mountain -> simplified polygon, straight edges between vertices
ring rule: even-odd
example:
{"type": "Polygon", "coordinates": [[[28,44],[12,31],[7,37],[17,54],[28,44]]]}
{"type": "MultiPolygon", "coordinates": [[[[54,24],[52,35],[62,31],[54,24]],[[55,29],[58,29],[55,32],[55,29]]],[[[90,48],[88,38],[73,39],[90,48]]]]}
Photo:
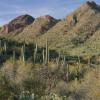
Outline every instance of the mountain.
{"type": "MultiPolygon", "coordinates": [[[[92,1],[87,1],[87,2],[83,4],[77,9],[73,12],[64,18],[65,19],[58,20],[48,15],[37,18],[29,25],[28,25],[22,29],[24,30],[18,31],[16,31],[10,32],[9,36],[7,34],[7,38],[11,37],[10,38],[17,41],[22,41],[26,40],[26,42],[31,43],[35,42],[38,43],[39,46],[44,46],[46,42],[46,39],[48,39],[48,43],[50,48],[55,49],[59,51],[63,51],[65,53],[70,53],[75,55],[76,54],[80,52],[82,53],[80,54],[85,54],[86,52],[93,53],[93,52],[96,53],[99,49],[98,43],[100,42],[99,38],[97,43],[95,40],[95,45],[94,42],[95,39],[100,37],[99,32],[100,34],[100,5],[99,5],[92,1]],[[94,45],[96,49],[95,51],[89,50],[88,47],[91,46],[91,48],[89,49],[93,49],[94,45]],[[15,35],[12,34],[15,33],[15,35]]],[[[13,25],[12,27],[14,27],[13,25]]]]}
{"type": "Polygon", "coordinates": [[[23,16],[19,16],[11,21],[7,24],[3,26],[0,30],[0,33],[9,33],[16,30],[24,27],[31,24],[34,20],[34,18],[32,16],[28,15],[21,15],[23,16]]]}
{"type": "Polygon", "coordinates": [[[41,16],[35,19],[33,23],[27,27],[25,28],[24,29],[18,36],[20,39],[21,37],[28,38],[32,38],[33,40],[33,38],[41,35],[45,33],[46,32],[55,25],[58,21],[58,20],[48,15],[44,15],[46,16],[41,16]]]}
{"type": "Polygon", "coordinates": [[[21,16],[20,16],[16,18],[10,22],[9,23],[9,24],[4,25],[0,30],[1,35],[7,37],[5,36],[9,37],[9,36],[13,38],[14,40],[17,39],[19,40],[20,38],[20,41],[24,39],[28,40],[26,39],[31,40],[28,38],[30,38],[34,39],[35,37],[40,36],[46,32],[56,24],[59,20],[56,19],[48,15],[42,16],[39,17],[35,19],[29,15],[23,15],[21,16]],[[7,34],[4,34],[5,33],[7,34]]]}

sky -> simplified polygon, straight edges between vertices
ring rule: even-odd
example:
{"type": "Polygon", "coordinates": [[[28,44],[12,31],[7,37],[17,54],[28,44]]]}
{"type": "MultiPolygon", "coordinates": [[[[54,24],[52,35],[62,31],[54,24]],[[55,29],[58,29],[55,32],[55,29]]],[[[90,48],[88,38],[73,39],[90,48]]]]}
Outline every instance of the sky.
{"type": "MultiPolygon", "coordinates": [[[[28,14],[36,18],[37,17],[44,15],[50,15],[58,19],[62,18],[70,13],[80,6],[82,4],[86,2],[88,0],[0,0],[0,25],[3,25],[7,23],[14,18],[15,18],[20,15],[28,14]]],[[[100,4],[100,0],[93,0],[97,3],[100,4]]]]}

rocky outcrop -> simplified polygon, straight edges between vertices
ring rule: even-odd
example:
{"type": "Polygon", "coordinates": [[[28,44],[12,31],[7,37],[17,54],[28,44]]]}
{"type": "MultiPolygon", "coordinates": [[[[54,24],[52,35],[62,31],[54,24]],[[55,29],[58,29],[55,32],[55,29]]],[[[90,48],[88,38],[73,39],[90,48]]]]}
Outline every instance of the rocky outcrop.
{"type": "Polygon", "coordinates": [[[9,27],[8,29],[9,26],[7,24],[5,25],[2,27],[1,26],[0,33],[8,33],[9,31],[9,27]]]}
{"type": "Polygon", "coordinates": [[[89,2],[91,1],[87,1],[86,4],[90,7],[94,9],[96,9],[100,10],[100,6],[98,5],[93,1],[89,2]]]}
{"type": "Polygon", "coordinates": [[[8,33],[16,30],[24,27],[31,24],[32,22],[33,24],[34,18],[32,16],[28,15],[24,15],[20,16],[16,18],[7,24],[2,27],[0,31],[0,33],[6,33],[7,34],[8,33]]]}
{"type": "Polygon", "coordinates": [[[80,6],[76,11],[71,14],[72,14],[66,17],[66,19],[69,26],[73,27],[72,26],[75,26],[79,20],[80,21],[82,19],[82,17],[84,17],[85,13],[89,11],[90,12],[91,11],[92,16],[94,14],[95,15],[95,13],[100,11],[100,6],[96,4],[95,2],[92,1],[88,1],[86,3],[80,6]],[[89,10],[91,10],[89,11],[89,10]]]}
{"type": "Polygon", "coordinates": [[[77,22],[77,16],[73,15],[71,16],[67,16],[67,22],[69,26],[74,26],[77,22]]]}

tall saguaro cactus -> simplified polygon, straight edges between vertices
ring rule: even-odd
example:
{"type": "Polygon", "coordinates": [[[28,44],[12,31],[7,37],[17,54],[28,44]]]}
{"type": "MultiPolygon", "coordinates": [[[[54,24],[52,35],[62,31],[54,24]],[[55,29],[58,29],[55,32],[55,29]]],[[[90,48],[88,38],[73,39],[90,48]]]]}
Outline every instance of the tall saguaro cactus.
{"type": "Polygon", "coordinates": [[[2,47],[2,40],[0,40],[0,50],[4,49],[2,47]]]}
{"type": "Polygon", "coordinates": [[[21,56],[22,62],[25,62],[25,49],[23,45],[21,48],[21,56]]]}
{"type": "Polygon", "coordinates": [[[13,63],[15,60],[15,51],[13,51],[13,63]]]}
{"type": "Polygon", "coordinates": [[[67,81],[69,81],[69,64],[67,62],[67,74],[66,72],[67,81]]]}
{"type": "Polygon", "coordinates": [[[60,58],[61,56],[61,54],[60,51],[57,59],[57,67],[59,67],[60,58]]]}
{"type": "Polygon", "coordinates": [[[46,54],[45,63],[48,64],[49,60],[49,49],[48,44],[48,40],[46,38],[46,54]]]}
{"type": "Polygon", "coordinates": [[[44,48],[42,53],[43,59],[43,65],[45,62],[45,53],[44,48]]]}
{"type": "Polygon", "coordinates": [[[37,50],[38,50],[37,43],[36,44],[36,45],[34,53],[34,64],[36,62],[37,50]]]}
{"type": "Polygon", "coordinates": [[[92,66],[91,65],[91,57],[89,55],[88,60],[88,67],[92,66]]]}
{"type": "Polygon", "coordinates": [[[7,49],[7,45],[5,41],[4,43],[4,50],[6,53],[7,49]]]}
{"type": "Polygon", "coordinates": [[[1,45],[2,41],[0,39],[0,48],[3,46],[1,45]]]}
{"type": "Polygon", "coordinates": [[[48,64],[50,60],[50,55],[49,46],[48,48],[48,64]]]}
{"type": "Polygon", "coordinates": [[[80,57],[78,55],[78,59],[77,68],[77,75],[79,73],[81,65],[80,57]]]}
{"type": "Polygon", "coordinates": [[[63,67],[67,66],[66,65],[66,56],[64,56],[63,59],[63,67]]]}
{"type": "Polygon", "coordinates": [[[23,44],[24,52],[26,48],[26,44],[25,39],[23,44]]]}
{"type": "Polygon", "coordinates": [[[4,46],[3,47],[4,51],[4,55],[7,56],[7,44],[8,43],[4,42],[4,46]]]}

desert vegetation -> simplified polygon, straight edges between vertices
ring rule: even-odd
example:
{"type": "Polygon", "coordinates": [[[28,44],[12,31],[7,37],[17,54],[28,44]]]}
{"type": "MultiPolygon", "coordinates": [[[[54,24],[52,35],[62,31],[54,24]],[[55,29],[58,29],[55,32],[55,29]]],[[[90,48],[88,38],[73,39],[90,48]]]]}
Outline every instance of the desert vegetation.
{"type": "MultiPolygon", "coordinates": [[[[89,56],[86,58],[82,56],[76,55],[77,56],[72,56],[69,54],[66,55],[61,52],[59,52],[50,49],[48,43],[49,45],[47,38],[46,41],[45,47],[39,47],[38,44],[26,44],[25,41],[22,43],[18,43],[14,41],[10,41],[4,38],[0,38],[0,67],[1,65],[0,72],[0,98],[2,98],[2,100],[66,100],[70,100],[75,98],[75,100],[80,100],[86,98],[86,96],[81,89],[81,85],[88,81],[91,76],[89,75],[95,75],[94,79],[95,78],[99,79],[99,72],[96,70],[99,70],[99,64],[100,62],[96,61],[95,57],[93,56],[89,56]],[[77,99],[79,95],[80,99],[77,99]]],[[[95,93],[96,91],[97,90],[92,91],[95,93]]],[[[90,99],[92,98],[91,96],[90,99]]]]}

